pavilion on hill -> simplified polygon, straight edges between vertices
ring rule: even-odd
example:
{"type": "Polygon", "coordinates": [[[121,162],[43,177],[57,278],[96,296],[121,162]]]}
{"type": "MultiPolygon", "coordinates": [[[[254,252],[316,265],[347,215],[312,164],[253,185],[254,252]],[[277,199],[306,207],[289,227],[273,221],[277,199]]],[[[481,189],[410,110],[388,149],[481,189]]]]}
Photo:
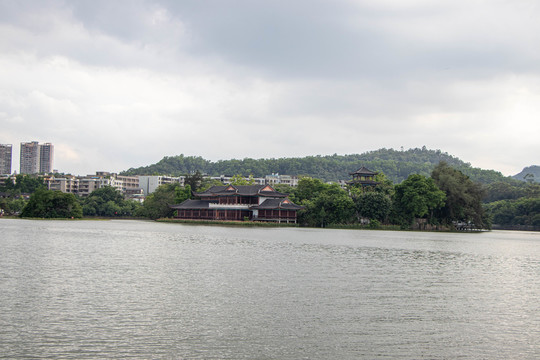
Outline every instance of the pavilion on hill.
{"type": "Polygon", "coordinates": [[[374,186],[380,183],[375,180],[375,176],[379,173],[370,170],[363,166],[361,168],[350,174],[353,178],[351,181],[347,182],[350,185],[361,185],[362,187],[367,186],[374,186]]]}

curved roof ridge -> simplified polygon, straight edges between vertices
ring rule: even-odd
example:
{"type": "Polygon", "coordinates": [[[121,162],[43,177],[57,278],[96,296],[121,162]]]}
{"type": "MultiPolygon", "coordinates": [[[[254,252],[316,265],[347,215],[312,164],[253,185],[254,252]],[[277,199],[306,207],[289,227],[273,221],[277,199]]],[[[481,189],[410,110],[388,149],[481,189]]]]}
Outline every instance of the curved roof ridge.
{"type": "Polygon", "coordinates": [[[379,172],[375,172],[368,169],[364,166],[362,166],[362,167],[355,171],[356,172],[350,173],[350,175],[357,174],[373,175],[377,175],[378,173],[379,172]]]}

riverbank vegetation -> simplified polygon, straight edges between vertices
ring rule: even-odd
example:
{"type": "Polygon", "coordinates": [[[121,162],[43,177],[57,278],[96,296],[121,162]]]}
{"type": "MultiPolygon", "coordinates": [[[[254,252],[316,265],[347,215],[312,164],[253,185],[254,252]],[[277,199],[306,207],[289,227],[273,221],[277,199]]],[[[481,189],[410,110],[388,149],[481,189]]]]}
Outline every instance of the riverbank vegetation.
{"type": "MultiPolygon", "coordinates": [[[[491,225],[540,227],[540,184],[533,181],[524,182],[509,178],[485,184],[473,180],[463,172],[446,162],[441,162],[434,167],[429,175],[412,174],[395,185],[382,171],[376,176],[376,186],[347,185],[343,187],[336,183],[329,183],[313,177],[302,177],[297,187],[275,184],[276,191],[288,193],[291,200],[305,208],[298,213],[299,226],[346,228],[372,228],[433,229],[446,230],[454,228],[455,224],[469,224],[477,228],[489,229],[491,225]]],[[[0,213],[6,216],[18,215],[23,217],[56,218],[141,218],[154,219],[171,218],[174,214],[169,205],[179,203],[192,197],[192,189],[200,191],[216,184],[215,180],[206,180],[196,171],[189,178],[185,187],[174,184],[162,185],[142,203],[126,199],[112,187],[106,187],[96,190],[85,198],[59,192],[46,190],[41,179],[37,177],[18,175],[15,183],[8,181],[0,189],[3,195],[0,199],[0,213]]],[[[243,176],[236,176],[237,181],[246,181],[243,176]]]]}
{"type": "Polygon", "coordinates": [[[45,190],[40,188],[32,194],[28,202],[24,207],[21,213],[21,217],[30,218],[82,218],[83,214],[82,207],[75,195],[68,193],[63,193],[60,191],[53,191],[45,190]]]}

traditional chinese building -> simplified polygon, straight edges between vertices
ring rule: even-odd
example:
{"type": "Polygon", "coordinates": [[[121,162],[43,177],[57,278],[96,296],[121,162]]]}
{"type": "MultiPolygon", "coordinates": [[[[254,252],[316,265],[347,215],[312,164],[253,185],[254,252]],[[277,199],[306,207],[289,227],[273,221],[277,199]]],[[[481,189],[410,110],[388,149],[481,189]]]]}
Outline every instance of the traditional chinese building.
{"type": "Polygon", "coordinates": [[[177,211],[175,217],[181,219],[210,220],[241,221],[246,220],[274,222],[283,223],[296,223],[297,219],[297,211],[304,208],[293,203],[288,199],[286,194],[278,192],[269,185],[228,185],[226,186],[214,186],[203,192],[192,194],[197,198],[186,200],[180,204],[170,206],[177,211]]]}
{"type": "Polygon", "coordinates": [[[361,168],[350,174],[354,178],[348,182],[349,185],[353,185],[370,186],[374,186],[380,183],[375,181],[375,177],[379,172],[374,172],[370,170],[365,167],[361,167],[361,168]]]}

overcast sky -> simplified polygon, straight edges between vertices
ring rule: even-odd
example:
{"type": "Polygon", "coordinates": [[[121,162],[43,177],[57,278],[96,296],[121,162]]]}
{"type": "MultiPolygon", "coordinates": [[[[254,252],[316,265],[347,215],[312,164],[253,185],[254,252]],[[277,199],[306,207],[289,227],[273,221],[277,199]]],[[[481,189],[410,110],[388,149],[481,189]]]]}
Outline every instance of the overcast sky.
{"type": "Polygon", "coordinates": [[[181,154],[201,156],[211,160],[252,157],[259,158],[361,153],[382,148],[406,149],[424,146],[454,155],[476,167],[500,171],[507,176],[518,173],[523,167],[540,163],[540,2],[536,0],[374,0],[202,1],[198,0],[44,1],[0,0],[0,143],[13,144],[13,170],[19,171],[19,143],[28,141],[51,142],[55,145],[55,170],[81,175],[104,171],[116,172],[157,162],[163,157],[181,154]]]}

